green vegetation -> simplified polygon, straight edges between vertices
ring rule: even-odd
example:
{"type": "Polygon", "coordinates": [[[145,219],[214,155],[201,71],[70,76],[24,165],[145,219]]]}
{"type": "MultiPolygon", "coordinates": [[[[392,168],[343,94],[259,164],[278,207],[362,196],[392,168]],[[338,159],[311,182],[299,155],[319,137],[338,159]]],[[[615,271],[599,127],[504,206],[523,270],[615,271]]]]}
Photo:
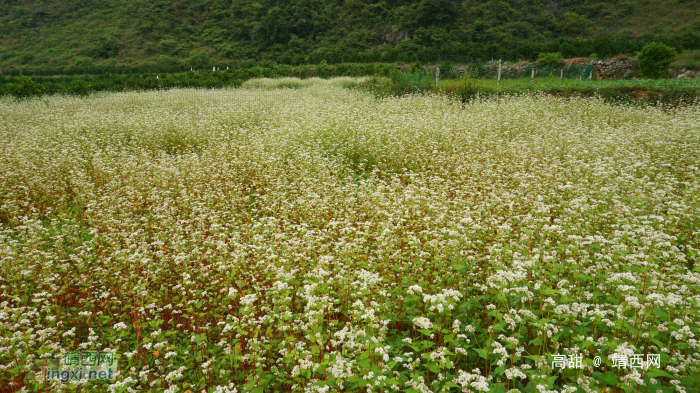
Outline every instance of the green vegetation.
{"type": "Polygon", "coordinates": [[[638,56],[638,63],[642,76],[653,78],[659,78],[668,77],[670,64],[673,62],[675,56],[677,55],[677,51],[673,48],[661,43],[652,42],[645,45],[644,47],[638,56]]]}
{"type": "Polygon", "coordinates": [[[446,55],[535,60],[539,53],[561,53],[565,58],[594,56],[606,58],[621,54],[634,55],[650,40],[663,42],[680,50],[700,49],[700,13],[694,1],[680,0],[553,1],[539,0],[526,1],[384,0],[375,2],[312,0],[281,2],[270,0],[123,0],[54,0],[23,2],[12,0],[1,0],[0,5],[0,69],[58,67],[81,63],[80,58],[89,57],[99,66],[159,64],[197,66],[226,61],[241,62],[248,60],[293,65],[380,62],[431,62],[446,55]]]}
{"type": "Polygon", "coordinates": [[[122,67],[79,69],[71,67],[66,70],[76,73],[72,75],[52,76],[37,75],[30,77],[24,76],[0,78],[0,96],[7,94],[19,97],[44,94],[87,94],[98,91],[160,90],[181,87],[195,87],[218,88],[228,86],[240,86],[244,81],[255,78],[275,78],[290,77],[307,78],[311,77],[328,78],[338,76],[387,76],[398,72],[395,64],[348,64],[304,66],[273,65],[263,66],[239,66],[217,71],[210,70],[189,71],[189,67],[175,66],[163,66],[134,68],[122,67]],[[99,72],[95,75],[82,75],[81,71],[86,73],[99,72]]]}
{"type": "Polygon", "coordinates": [[[671,68],[679,71],[685,68],[691,70],[700,71],[700,50],[689,50],[677,55],[674,60],[671,64],[671,68]]]}
{"type": "Polygon", "coordinates": [[[560,79],[556,77],[537,77],[532,83],[529,78],[511,79],[504,79],[499,86],[496,80],[475,78],[468,75],[461,79],[441,80],[439,86],[435,87],[435,73],[418,72],[413,74],[393,73],[386,77],[372,77],[362,87],[380,97],[399,96],[415,92],[434,93],[441,93],[458,98],[464,102],[491,96],[504,96],[542,93],[562,97],[588,97],[599,96],[609,103],[636,104],[643,106],[650,105],[677,106],[690,105],[700,101],[700,79],[639,79],[617,80],[590,80],[560,79]]]}
{"type": "Polygon", "coordinates": [[[19,99],[27,98],[44,94],[46,92],[44,88],[38,83],[34,81],[30,78],[26,76],[20,74],[20,76],[14,79],[12,82],[5,85],[5,89],[6,93],[15,97],[19,99]]]}
{"type": "Polygon", "coordinates": [[[554,67],[559,65],[563,57],[560,53],[540,53],[537,59],[537,65],[546,65],[554,67]]]}
{"type": "MultiPolygon", "coordinates": [[[[329,78],[343,76],[366,76],[370,78],[360,83],[352,83],[353,87],[372,92],[378,96],[397,96],[418,92],[444,93],[467,101],[475,98],[495,95],[528,94],[541,92],[564,97],[581,96],[586,97],[600,95],[608,102],[638,103],[643,104],[685,105],[694,102],[700,95],[700,79],[672,79],[576,80],[580,71],[575,68],[567,69],[563,80],[558,79],[561,69],[540,67],[533,83],[524,75],[530,75],[529,68],[521,73],[519,78],[504,79],[499,87],[496,80],[480,78],[478,68],[472,68],[463,74],[452,71],[452,63],[445,62],[440,66],[441,74],[440,86],[435,87],[435,72],[423,70],[419,63],[402,67],[406,72],[400,71],[395,64],[349,64],[306,66],[293,66],[279,65],[264,67],[237,67],[222,71],[192,71],[165,73],[103,73],[99,75],[83,76],[78,75],[50,77],[43,76],[0,78],[0,96],[7,94],[21,99],[44,94],[77,94],[83,96],[100,91],[110,91],[161,90],[186,87],[221,88],[229,86],[235,87],[262,82],[249,80],[257,78],[272,78],[265,85],[299,88],[316,83],[307,78],[329,78]]],[[[121,71],[140,71],[131,69],[125,69],[121,71]]]]}

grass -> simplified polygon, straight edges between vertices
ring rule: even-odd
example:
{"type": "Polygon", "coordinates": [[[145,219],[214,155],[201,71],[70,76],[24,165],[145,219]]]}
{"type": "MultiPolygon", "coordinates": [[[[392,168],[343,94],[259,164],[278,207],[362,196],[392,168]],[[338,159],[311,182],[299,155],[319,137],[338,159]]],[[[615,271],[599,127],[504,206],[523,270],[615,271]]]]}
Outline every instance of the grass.
{"type": "Polygon", "coordinates": [[[700,50],[687,50],[680,54],[675,57],[674,62],[670,65],[674,69],[680,70],[684,68],[696,71],[700,71],[700,50]]]}
{"type": "Polygon", "coordinates": [[[435,87],[434,76],[418,74],[396,74],[389,78],[377,77],[371,78],[359,86],[379,97],[398,96],[419,92],[441,93],[459,99],[464,102],[480,97],[543,93],[560,97],[588,97],[599,96],[609,103],[645,105],[659,105],[669,107],[691,105],[700,99],[700,79],[641,79],[619,80],[587,80],[561,79],[553,77],[537,77],[532,82],[529,78],[513,79],[502,79],[500,87],[495,79],[468,78],[440,80],[439,86],[435,87]]]}
{"type": "Polygon", "coordinates": [[[250,88],[211,90],[183,89],[155,92],[98,93],[84,99],[56,96],[18,102],[0,96],[0,352],[0,385],[5,391],[150,392],[441,392],[576,392],[695,391],[699,390],[700,252],[700,109],[696,106],[669,109],[608,104],[598,97],[560,100],[544,95],[474,99],[466,104],[441,94],[427,93],[377,99],[369,93],[340,87],[349,81],[316,81],[303,87],[268,80],[248,83],[250,88]],[[64,383],[32,380],[40,359],[50,359],[75,350],[113,352],[120,372],[115,380],[64,383]],[[580,356],[582,368],[562,368],[555,361],[559,355],[580,356]],[[646,363],[644,368],[620,367],[618,360],[637,355],[646,363]],[[647,364],[647,355],[659,355],[659,365],[647,364]]]}
{"type": "Polygon", "coordinates": [[[579,80],[552,78],[545,77],[543,78],[535,78],[534,83],[528,78],[502,80],[500,87],[495,79],[464,81],[456,80],[440,80],[440,88],[447,89],[453,89],[465,84],[471,84],[485,91],[515,93],[554,90],[564,90],[569,89],[573,90],[619,88],[635,88],[647,90],[660,90],[681,89],[700,88],[700,79],[682,79],[678,80],[670,79],[642,79],[620,80],[579,80]]]}
{"type": "MultiPolygon", "coordinates": [[[[535,78],[534,82],[527,78],[502,80],[500,87],[496,80],[469,79],[440,81],[440,85],[437,90],[452,96],[460,97],[464,101],[470,100],[477,96],[527,94],[541,92],[561,97],[580,96],[584,97],[599,96],[610,103],[619,103],[644,105],[648,104],[670,106],[689,105],[700,99],[700,79],[683,79],[679,80],[669,79],[593,80],[577,80],[553,78],[535,78]]],[[[431,85],[427,87],[432,90],[436,90],[431,85]]]]}

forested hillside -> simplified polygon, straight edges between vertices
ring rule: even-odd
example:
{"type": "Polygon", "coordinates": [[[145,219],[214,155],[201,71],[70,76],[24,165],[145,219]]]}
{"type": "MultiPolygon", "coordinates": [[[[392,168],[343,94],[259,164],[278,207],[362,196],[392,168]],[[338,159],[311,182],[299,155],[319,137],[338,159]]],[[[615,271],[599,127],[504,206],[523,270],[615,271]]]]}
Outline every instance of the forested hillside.
{"type": "Polygon", "coordinates": [[[651,37],[673,39],[676,47],[700,48],[700,12],[696,0],[462,0],[392,0],[372,1],[350,0],[62,0],[0,0],[0,68],[62,66],[76,63],[86,65],[205,64],[215,60],[255,60],[289,64],[385,61],[432,61],[444,55],[455,55],[514,59],[531,58],[541,51],[557,51],[568,57],[596,55],[602,57],[638,51],[640,41],[651,37]]]}

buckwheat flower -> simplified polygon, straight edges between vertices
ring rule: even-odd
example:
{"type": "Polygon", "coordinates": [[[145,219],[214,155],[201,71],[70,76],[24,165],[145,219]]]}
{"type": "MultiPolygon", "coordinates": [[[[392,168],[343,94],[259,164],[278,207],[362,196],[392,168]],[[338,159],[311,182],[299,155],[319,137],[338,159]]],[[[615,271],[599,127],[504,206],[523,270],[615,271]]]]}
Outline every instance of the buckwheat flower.
{"type": "Polygon", "coordinates": [[[524,379],[528,377],[519,369],[514,367],[513,368],[509,368],[505,370],[505,372],[506,378],[510,380],[516,378],[524,379]]]}
{"type": "Polygon", "coordinates": [[[137,381],[130,377],[126,377],[124,380],[115,382],[108,385],[108,390],[110,393],[114,393],[118,388],[121,388],[127,386],[136,382],[137,381]]]}
{"type": "Polygon", "coordinates": [[[202,364],[201,365],[203,374],[207,374],[209,366],[211,365],[212,361],[213,360],[210,360],[202,364]]]}
{"type": "Polygon", "coordinates": [[[452,326],[452,330],[454,333],[458,333],[461,323],[458,319],[455,319],[453,322],[452,326]]]}
{"type": "Polygon", "coordinates": [[[422,293],[423,290],[422,289],[419,285],[412,285],[407,290],[407,292],[409,295],[413,295],[415,293],[422,293]]]}
{"type": "Polygon", "coordinates": [[[413,319],[413,324],[418,327],[422,329],[429,329],[433,326],[432,325],[431,321],[427,318],[423,317],[418,317],[413,319]]]}
{"type": "Polygon", "coordinates": [[[240,301],[244,306],[248,306],[252,304],[256,301],[257,298],[255,294],[248,294],[250,295],[246,295],[241,298],[240,301]]]}

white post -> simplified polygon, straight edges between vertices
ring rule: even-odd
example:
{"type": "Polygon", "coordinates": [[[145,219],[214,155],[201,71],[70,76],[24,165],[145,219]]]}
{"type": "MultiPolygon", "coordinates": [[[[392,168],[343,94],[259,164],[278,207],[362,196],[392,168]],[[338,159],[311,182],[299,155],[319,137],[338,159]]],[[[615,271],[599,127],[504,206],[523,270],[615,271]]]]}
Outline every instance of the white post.
{"type": "Polygon", "coordinates": [[[436,69],[436,86],[437,88],[439,84],[440,72],[439,66],[437,66],[436,69]]]}
{"type": "Polygon", "coordinates": [[[563,70],[562,68],[561,73],[560,80],[563,81],[563,70]]]}
{"type": "Polygon", "coordinates": [[[535,72],[535,68],[532,68],[531,75],[531,82],[534,82],[535,72]]]}
{"type": "Polygon", "coordinates": [[[498,84],[500,87],[501,81],[502,65],[502,61],[499,59],[498,76],[498,84]]]}
{"type": "Polygon", "coordinates": [[[213,67],[213,71],[216,71],[216,67],[213,67]]]}

